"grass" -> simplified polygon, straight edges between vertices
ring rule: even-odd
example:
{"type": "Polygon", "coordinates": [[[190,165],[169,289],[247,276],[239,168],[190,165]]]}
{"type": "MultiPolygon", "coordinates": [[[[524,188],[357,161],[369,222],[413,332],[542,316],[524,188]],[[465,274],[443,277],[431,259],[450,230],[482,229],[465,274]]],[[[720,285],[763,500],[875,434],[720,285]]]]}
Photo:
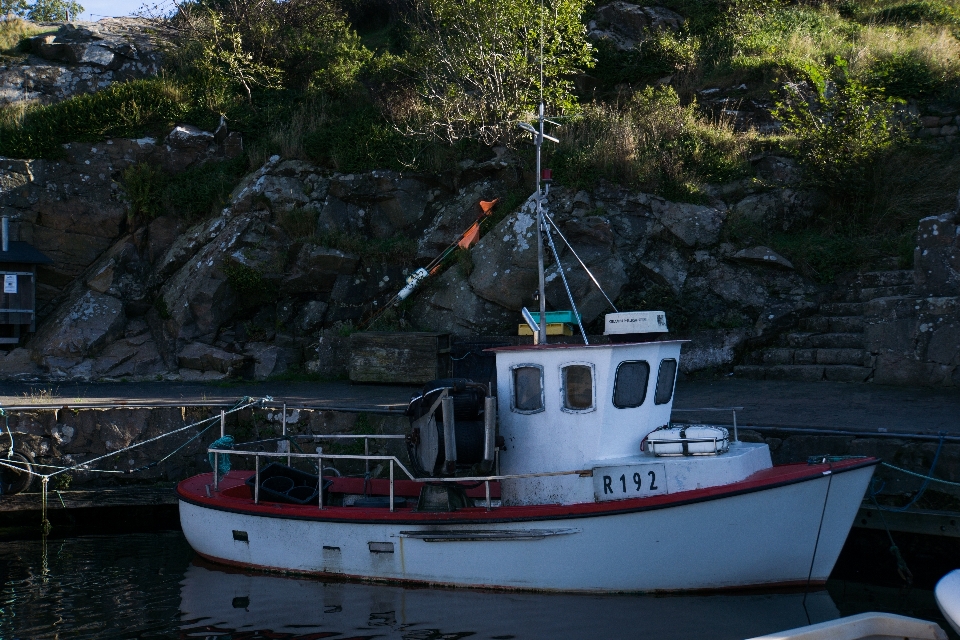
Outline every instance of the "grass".
{"type": "Polygon", "coordinates": [[[13,18],[0,20],[0,53],[10,56],[24,53],[26,39],[42,33],[56,31],[48,27],[42,27],[14,16],[13,18]]]}
{"type": "Polygon", "coordinates": [[[725,182],[748,175],[750,169],[747,160],[753,139],[747,135],[736,135],[727,123],[709,121],[697,113],[694,105],[682,105],[672,88],[647,88],[619,104],[594,103],[586,107],[581,115],[562,130],[560,144],[551,161],[561,182],[575,188],[591,188],[598,180],[603,179],[660,194],[672,199],[700,202],[704,200],[703,186],[708,183],[725,182]]]}
{"type": "Polygon", "coordinates": [[[148,221],[160,215],[174,215],[188,221],[200,219],[223,207],[227,202],[230,192],[247,170],[247,160],[243,156],[231,160],[211,161],[175,174],[167,173],[157,166],[146,163],[141,163],[127,167],[122,176],[122,181],[130,207],[129,212],[131,219],[148,221]]]}

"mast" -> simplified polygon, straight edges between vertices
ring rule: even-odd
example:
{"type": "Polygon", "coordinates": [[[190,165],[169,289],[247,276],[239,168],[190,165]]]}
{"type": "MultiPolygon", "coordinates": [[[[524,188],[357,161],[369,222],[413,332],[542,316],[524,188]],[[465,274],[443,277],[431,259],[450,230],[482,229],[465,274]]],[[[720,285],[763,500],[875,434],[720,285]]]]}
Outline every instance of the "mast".
{"type": "Polygon", "coordinates": [[[539,107],[538,133],[535,137],[536,155],[536,181],[537,203],[537,244],[538,274],[539,282],[538,286],[539,312],[539,329],[536,344],[547,344],[547,336],[545,316],[546,312],[544,253],[543,239],[544,223],[542,208],[541,175],[541,149],[544,136],[544,104],[541,100],[539,107]]]}

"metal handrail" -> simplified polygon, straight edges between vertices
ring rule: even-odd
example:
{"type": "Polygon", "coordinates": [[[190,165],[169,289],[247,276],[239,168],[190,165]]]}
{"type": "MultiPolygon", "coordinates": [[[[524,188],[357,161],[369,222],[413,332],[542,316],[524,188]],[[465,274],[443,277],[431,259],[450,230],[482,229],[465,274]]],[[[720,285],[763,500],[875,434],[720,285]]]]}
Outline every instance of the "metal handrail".
{"type": "MultiPolygon", "coordinates": [[[[253,456],[255,460],[255,478],[254,503],[259,505],[259,457],[276,457],[316,459],[318,464],[319,508],[323,510],[323,463],[324,459],[339,460],[380,460],[389,461],[389,490],[390,512],[394,512],[394,464],[398,466],[411,481],[423,483],[443,483],[484,482],[486,507],[489,512],[492,508],[490,489],[490,482],[503,480],[570,475],[577,475],[581,477],[591,477],[593,473],[592,469],[522,474],[437,478],[433,477],[425,478],[416,477],[395,456],[381,455],[338,454],[306,453],[251,451],[244,449],[220,449],[208,448],[206,452],[214,454],[214,477],[213,490],[219,491],[219,476],[216,470],[219,466],[219,454],[230,455],[253,456]]],[[[406,438],[402,435],[337,435],[341,438],[392,439],[406,438]]],[[[283,438],[273,438],[243,444],[247,446],[270,442],[280,442],[283,438]]],[[[332,436],[314,435],[302,435],[291,438],[326,438],[332,436]]]]}
{"type": "Polygon", "coordinates": [[[739,442],[738,434],[737,415],[737,410],[741,411],[745,408],[741,406],[735,407],[719,407],[691,408],[683,409],[671,408],[671,412],[707,412],[732,411],[732,423],[734,435],[733,442],[739,442]]]}

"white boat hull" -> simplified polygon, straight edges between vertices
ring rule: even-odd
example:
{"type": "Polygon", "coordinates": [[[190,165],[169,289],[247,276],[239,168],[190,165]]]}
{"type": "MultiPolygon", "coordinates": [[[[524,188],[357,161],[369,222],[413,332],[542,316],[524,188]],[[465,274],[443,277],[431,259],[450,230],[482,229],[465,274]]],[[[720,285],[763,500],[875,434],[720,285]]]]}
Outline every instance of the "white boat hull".
{"type": "Polygon", "coordinates": [[[873,471],[871,464],[789,483],[730,494],[691,498],[655,508],[577,516],[499,520],[488,518],[467,523],[368,521],[351,522],[285,517],[228,510],[180,496],[181,525],[189,543],[201,555],[216,562],[283,572],[338,575],[357,579],[532,590],[634,592],[716,589],[747,586],[822,583],[827,579],[837,559],[873,471]]]}

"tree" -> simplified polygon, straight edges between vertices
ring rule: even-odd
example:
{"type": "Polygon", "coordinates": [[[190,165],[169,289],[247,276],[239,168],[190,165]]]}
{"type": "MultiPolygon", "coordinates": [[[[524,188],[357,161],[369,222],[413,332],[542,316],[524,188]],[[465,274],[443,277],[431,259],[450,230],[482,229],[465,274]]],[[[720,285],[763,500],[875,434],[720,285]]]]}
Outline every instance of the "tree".
{"type": "Polygon", "coordinates": [[[27,18],[36,22],[65,22],[76,19],[84,10],[83,6],[73,0],[36,0],[27,12],[27,18]]]}
{"type": "Polygon", "coordinates": [[[29,9],[27,0],[0,0],[0,13],[4,16],[11,15],[22,17],[26,15],[29,9]]]}
{"type": "Polygon", "coordinates": [[[488,144],[513,141],[517,134],[516,122],[531,115],[542,97],[554,112],[575,108],[570,77],[579,69],[593,66],[592,47],[586,40],[581,17],[587,0],[547,0],[542,4],[537,0],[413,0],[408,17],[411,46],[406,65],[413,76],[421,101],[416,127],[419,131],[453,142],[462,138],[472,138],[488,144]]]}
{"type": "Polygon", "coordinates": [[[182,33],[180,45],[185,66],[220,73],[241,85],[250,99],[253,86],[289,87],[304,89],[312,85],[330,88],[349,81],[370,55],[349,25],[343,12],[328,0],[193,0],[176,5],[178,10],[173,22],[182,33]]]}

